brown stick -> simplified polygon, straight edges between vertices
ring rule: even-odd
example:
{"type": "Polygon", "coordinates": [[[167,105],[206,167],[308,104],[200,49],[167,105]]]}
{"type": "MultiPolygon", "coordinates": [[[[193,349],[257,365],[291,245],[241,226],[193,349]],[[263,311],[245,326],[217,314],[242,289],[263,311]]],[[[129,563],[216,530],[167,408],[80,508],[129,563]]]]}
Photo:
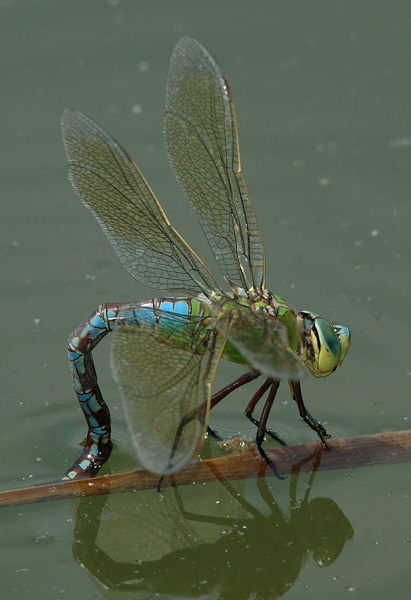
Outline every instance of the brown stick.
{"type": "MultiPolygon", "coordinates": [[[[15,506],[40,502],[128,491],[144,490],[158,487],[159,476],[144,470],[139,471],[107,475],[90,479],[57,482],[28,488],[0,492],[0,506],[15,506]]],[[[322,451],[318,469],[342,469],[407,462],[411,462],[411,430],[326,440],[331,451],[322,451]]],[[[223,479],[228,480],[260,477],[274,474],[256,451],[247,453],[200,461],[173,475],[165,477],[161,484],[162,488],[172,485],[184,485],[207,482],[223,479]]],[[[267,454],[274,463],[279,475],[290,473],[295,463],[300,463],[319,450],[318,442],[312,442],[300,445],[266,450],[267,454]]],[[[312,470],[312,464],[308,461],[300,466],[301,471],[312,470]]]]}

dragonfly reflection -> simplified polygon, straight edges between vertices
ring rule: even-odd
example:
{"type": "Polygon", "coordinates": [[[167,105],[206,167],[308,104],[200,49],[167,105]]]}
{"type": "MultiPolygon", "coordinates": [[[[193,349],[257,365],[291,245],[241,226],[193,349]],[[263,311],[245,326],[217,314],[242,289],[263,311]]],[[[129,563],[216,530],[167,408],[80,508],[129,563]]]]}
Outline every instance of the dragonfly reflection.
{"type": "Polygon", "coordinates": [[[322,568],[329,567],[337,561],[355,530],[333,498],[313,496],[315,465],[308,482],[305,475],[299,482],[299,465],[295,466],[287,488],[276,489],[275,497],[265,477],[243,487],[243,482],[231,484],[223,480],[213,485],[212,498],[197,486],[175,488],[163,498],[151,491],[140,491],[136,510],[136,498],[126,494],[107,496],[82,498],[77,509],[73,553],[77,561],[107,589],[137,594],[151,593],[170,598],[234,598],[238,600],[279,598],[286,594],[299,579],[308,560],[322,568]]]}

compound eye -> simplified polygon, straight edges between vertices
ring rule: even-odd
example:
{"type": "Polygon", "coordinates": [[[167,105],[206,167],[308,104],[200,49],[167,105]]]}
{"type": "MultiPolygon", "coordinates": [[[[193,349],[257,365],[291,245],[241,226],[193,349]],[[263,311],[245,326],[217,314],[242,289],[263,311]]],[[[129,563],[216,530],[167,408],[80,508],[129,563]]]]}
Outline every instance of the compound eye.
{"type": "Polygon", "coordinates": [[[318,316],[314,321],[313,327],[310,334],[317,362],[318,370],[321,377],[325,377],[331,374],[336,368],[341,361],[342,349],[339,337],[330,324],[318,316]]]}
{"type": "Polygon", "coordinates": [[[338,325],[333,325],[333,329],[339,339],[341,347],[341,356],[339,362],[339,366],[342,363],[347,353],[350,344],[351,338],[351,334],[349,328],[343,325],[338,325]]]}

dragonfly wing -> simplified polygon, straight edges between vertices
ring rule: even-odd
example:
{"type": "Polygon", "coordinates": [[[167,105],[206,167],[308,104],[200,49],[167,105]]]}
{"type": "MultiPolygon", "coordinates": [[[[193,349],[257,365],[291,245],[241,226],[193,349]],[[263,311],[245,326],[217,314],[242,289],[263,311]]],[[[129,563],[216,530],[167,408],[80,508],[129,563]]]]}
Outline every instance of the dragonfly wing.
{"type": "Polygon", "coordinates": [[[192,338],[189,349],[175,346],[182,322],[189,319],[171,315],[166,324],[163,315],[161,336],[143,323],[133,326],[119,325],[114,332],[111,359],[112,372],[119,387],[125,408],[132,440],[138,457],[144,467],[151,471],[162,475],[178,471],[190,462],[201,446],[207,425],[211,394],[211,384],[225,340],[210,330],[203,329],[204,334],[192,338]],[[194,410],[196,415],[179,431],[182,419],[194,410]]]}
{"type": "Polygon", "coordinates": [[[213,323],[217,330],[232,343],[252,367],[264,375],[276,379],[299,380],[306,376],[306,370],[300,358],[288,347],[288,336],[286,326],[279,320],[265,313],[252,311],[249,307],[234,302],[222,300],[212,307],[213,323]]]}
{"type": "Polygon", "coordinates": [[[201,261],[170,224],[164,212],[144,178],[125,150],[100,126],[81,112],[66,108],[62,117],[62,131],[68,162],[69,178],[78,197],[92,211],[112,245],[121,263],[130,274],[143,283],[157,289],[175,289],[198,293],[202,291],[207,294],[215,285],[209,272],[201,261]]]}
{"type": "Polygon", "coordinates": [[[234,106],[228,85],[219,65],[206,49],[193,39],[184,36],[178,43],[171,58],[167,84],[164,130],[165,144],[169,160],[182,189],[194,208],[224,277],[232,285],[246,289],[264,287],[265,267],[263,241],[246,188],[241,169],[237,127],[234,106]]]}

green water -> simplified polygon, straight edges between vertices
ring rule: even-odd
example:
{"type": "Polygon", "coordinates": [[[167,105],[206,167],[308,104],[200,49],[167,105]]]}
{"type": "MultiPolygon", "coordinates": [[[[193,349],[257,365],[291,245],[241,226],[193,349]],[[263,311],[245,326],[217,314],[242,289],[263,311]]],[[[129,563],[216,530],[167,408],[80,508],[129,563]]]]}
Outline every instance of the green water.
{"type": "MultiPolygon", "coordinates": [[[[134,157],[162,203],[171,221],[212,269],[208,247],[169,170],[162,146],[161,125],[168,61],[175,43],[183,34],[198,38],[222,63],[235,97],[245,178],[264,237],[267,256],[267,286],[298,310],[308,309],[351,327],[353,342],[343,367],[325,381],[307,380],[302,387],[307,406],[335,438],[409,428],[411,368],[409,348],[411,135],[409,112],[409,2],[222,2],[60,2],[19,0],[0,3],[2,51],[1,217],[0,222],[2,369],[0,388],[2,490],[58,479],[76,457],[87,430],[72,390],[65,349],[67,335],[102,301],[146,300],[153,292],[133,280],[121,267],[91,214],[76,200],[68,183],[58,119],[65,106],[81,109],[106,127],[134,157]]],[[[265,599],[286,595],[291,600],[311,598],[409,599],[411,550],[410,465],[402,465],[317,473],[304,503],[309,474],[296,479],[219,483],[189,487],[161,497],[152,491],[97,499],[65,501],[0,510],[0,597],[6,599],[152,598],[265,599]]],[[[108,342],[97,353],[100,384],[113,415],[115,450],[106,471],[125,472],[136,465],[117,394],[108,369],[108,342]]],[[[285,386],[281,387],[271,419],[272,426],[290,444],[314,440],[314,434],[301,422],[285,386]]],[[[241,390],[213,410],[212,425],[222,434],[255,434],[242,412],[254,388],[241,390]]],[[[215,391],[241,373],[239,366],[222,364],[215,385],[215,391]]],[[[207,443],[202,456],[219,454],[214,445],[207,443]]]]}

